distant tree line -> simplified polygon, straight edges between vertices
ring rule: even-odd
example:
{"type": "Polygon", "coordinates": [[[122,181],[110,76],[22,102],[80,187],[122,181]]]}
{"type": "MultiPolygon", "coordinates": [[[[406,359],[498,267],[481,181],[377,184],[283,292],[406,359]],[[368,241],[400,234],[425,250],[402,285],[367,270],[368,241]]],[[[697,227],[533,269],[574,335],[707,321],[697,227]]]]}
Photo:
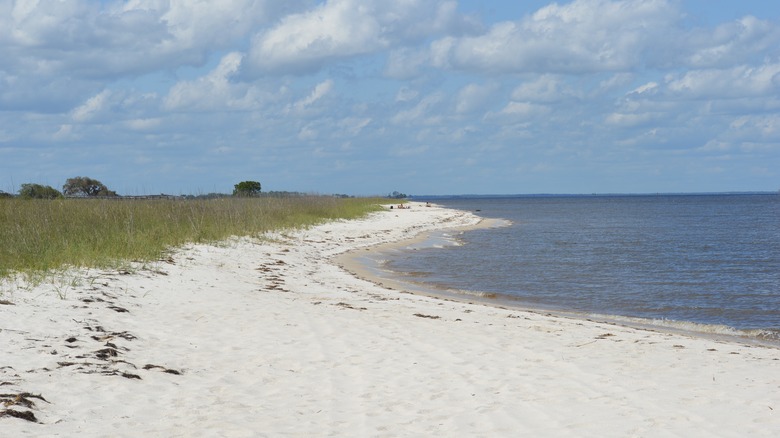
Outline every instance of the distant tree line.
{"type": "MultiPolygon", "coordinates": [[[[26,183],[22,184],[18,192],[18,197],[25,199],[56,199],[66,197],[118,197],[117,193],[109,189],[101,182],[92,178],[78,176],[80,177],[68,178],[60,191],[48,185],[44,185],[35,183],[26,183]]],[[[14,197],[12,194],[0,191],[0,198],[9,198],[14,197]]]]}
{"type": "MultiPolygon", "coordinates": [[[[261,192],[262,187],[260,182],[248,180],[235,184],[232,194],[220,193],[212,193],[195,195],[173,196],[164,195],[142,196],[121,196],[98,180],[89,177],[77,176],[79,177],[68,178],[60,191],[50,186],[34,183],[28,183],[22,184],[17,196],[0,190],[0,199],[18,197],[24,199],[48,199],[71,198],[112,198],[135,199],[168,198],[191,199],[211,199],[233,197],[285,197],[308,196],[312,194],[292,191],[279,191],[261,192]]],[[[398,192],[394,192],[387,197],[404,198],[408,196],[398,192]]],[[[353,196],[342,194],[335,194],[334,197],[343,198],[348,198],[353,196]]]]}
{"type": "Polygon", "coordinates": [[[388,195],[387,198],[396,199],[404,199],[409,197],[409,195],[396,191],[394,191],[388,195]]]}

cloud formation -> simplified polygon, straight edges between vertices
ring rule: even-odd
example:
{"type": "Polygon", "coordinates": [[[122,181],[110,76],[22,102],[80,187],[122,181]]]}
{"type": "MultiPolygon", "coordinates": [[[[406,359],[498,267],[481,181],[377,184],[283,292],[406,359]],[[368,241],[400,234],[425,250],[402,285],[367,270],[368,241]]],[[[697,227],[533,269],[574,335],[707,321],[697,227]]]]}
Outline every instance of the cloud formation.
{"type": "Polygon", "coordinates": [[[457,3],[453,1],[436,1],[408,0],[397,2],[388,2],[380,0],[331,0],[317,5],[311,9],[286,16],[276,25],[253,36],[249,53],[250,69],[260,72],[283,73],[309,73],[320,69],[334,62],[347,60],[354,57],[370,54],[423,40],[433,35],[455,31],[468,26],[467,21],[459,16],[456,11],[457,3]]]}
{"type": "Polygon", "coordinates": [[[0,2],[0,163],[0,189],[9,191],[22,182],[60,183],[70,176],[90,174],[121,192],[171,192],[228,191],[236,179],[259,179],[270,189],[371,194],[396,190],[415,193],[774,190],[778,184],[780,155],[780,18],[772,7],[756,0],[745,0],[721,12],[714,4],[704,17],[696,0],[576,0],[523,9],[515,2],[477,3],[447,0],[327,0],[188,2],[173,0],[72,0],[56,2],[0,2]],[[688,169],[717,167],[718,172],[696,174],[688,169]]]}

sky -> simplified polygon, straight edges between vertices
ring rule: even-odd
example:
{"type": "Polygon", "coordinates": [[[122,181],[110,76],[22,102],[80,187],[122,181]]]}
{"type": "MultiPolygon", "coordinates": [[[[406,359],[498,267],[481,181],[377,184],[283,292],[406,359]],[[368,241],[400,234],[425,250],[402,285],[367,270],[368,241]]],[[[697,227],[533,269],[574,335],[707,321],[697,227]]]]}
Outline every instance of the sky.
{"type": "Polygon", "coordinates": [[[123,195],[230,193],[238,181],[261,181],[263,191],[295,191],[324,194],[383,195],[395,191],[413,195],[577,193],[643,193],[769,191],[780,190],[780,2],[760,0],[655,0],[495,1],[473,0],[219,0],[82,0],[18,1],[0,0],[0,191],[15,192],[26,182],[61,188],[67,178],[87,175],[123,195]]]}

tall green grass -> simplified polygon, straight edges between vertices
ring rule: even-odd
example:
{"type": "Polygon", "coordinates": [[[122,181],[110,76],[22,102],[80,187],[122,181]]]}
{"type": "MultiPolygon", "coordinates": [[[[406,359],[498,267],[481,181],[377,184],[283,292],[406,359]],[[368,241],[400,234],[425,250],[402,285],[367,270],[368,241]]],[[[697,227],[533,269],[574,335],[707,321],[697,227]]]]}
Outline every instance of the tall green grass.
{"type": "Polygon", "coordinates": [[[367,198],[297,197],[262,197],[258,198],[227,198],[204,200],[144,200],[78,199],[42,200],[0,199],[0,278],[15,272],[36,272],[53,270],[65,266],[88,267],[109,267],[126,260],[141,261],[157,260],[172,248],[191,242],[216,242],[232,236],[258,236],[268,231],[306,227],[330,220],[358,218],[378,209],[380,200],[367,198]]]}

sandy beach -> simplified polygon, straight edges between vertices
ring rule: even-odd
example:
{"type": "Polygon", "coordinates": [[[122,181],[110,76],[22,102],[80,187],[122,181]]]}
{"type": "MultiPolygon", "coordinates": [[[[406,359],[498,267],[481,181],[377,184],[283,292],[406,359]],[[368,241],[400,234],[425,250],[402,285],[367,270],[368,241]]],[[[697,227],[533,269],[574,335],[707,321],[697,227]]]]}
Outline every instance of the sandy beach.
{"type": "Polygon", "coordinates": [[[409,293],[401,284],[387,285],[357,277],[342,267],[344,254],[410,238],[440,229],[475,226],[481,219],[467,212],[414,203],[410,209],[388,209],[361,220],[332,222],[301,231],[272,234],[261,240],[240,238],[214,245],[195,245],[175,251],[167,260],[111,271],[71,270],[35,286],[20,280],[5,281],[0,290],[0,436],[164,437],[353,436],[357,437],[444,436],[664,437],[668,436],[771,437],[780,435],[780,349],[745,342],[634,328],[607,323],[409,293]]]}

